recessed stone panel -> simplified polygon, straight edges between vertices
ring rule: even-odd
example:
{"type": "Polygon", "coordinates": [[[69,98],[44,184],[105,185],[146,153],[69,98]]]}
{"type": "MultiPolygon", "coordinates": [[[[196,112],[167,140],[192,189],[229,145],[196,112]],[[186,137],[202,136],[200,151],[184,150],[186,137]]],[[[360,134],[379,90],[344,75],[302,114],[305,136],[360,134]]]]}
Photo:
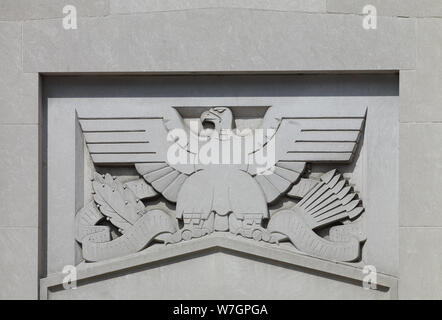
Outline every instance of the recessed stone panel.
{"type": "MultiPolygon", "coordinates": [[[[47,205],[45,209],[47,257],[44,284],[58,278],[65,265],[78,265],[101,275],[100,266],[118,258],[123,264],[127,256],[139,257],[171,248],[180,248],[187,243],[200,243],[235,238],[227,247],[265,245],[266,251],[261,257],[282,251],[290,260],[305,254],[320,271],[320,261],[326,260],[353,271],[352,279],[362,280],[364,267],[368,265],[384,275],[396,276],[398,266],[398,236],[395,231],[398,224],[397,154],[398,146],[398,76],[391,74],[330,75],[190,76],[45,78],[46,147],[44,153],[47,160],[47,205]],[[202,156],[205,148],[213,148],[212,142],[220,149],[216,162],[205,163],[202,156]],[[239,148],[252,148],[233,162],[230,153],[236,151],[229,142],[236,137],[241,141],[239,148]],[[191,158],[189,163],[173,162],[170,157],[173,147],[191,158]],[[171,139],[170,133],[183,129],[190,142],[171,139]],[[255,157],[265,147],[267,157],[274,158],[272,163],[261,163],[255,157]],[[260,143],[254,135],[266,131],[261,145],[249,144],[246,139],[253,137],[252,143],[260,143]],[[199,136],[195,150],[192,141],[194,135],[199,136]]],[[[191,265],[199,261],[212,272],[232,258],[222,258],[220,262],[200,257],[201,253],[190,245],[191,265]]],[[[57,289],[59,282],[48,292],[48,299],[70,294],[57,289]]],[[[118,297],[118,283],[99,281],[109,283],[113,297],[118,297]]],[[[367,294],[361,290],[361,298],[385,297],[383,293],[367,294]]],[[[394,285],[389,285],[391,291],[387,297],[394,297],[394,285]]],[[[222,298],[224,290],[212,296],[222,298]]],[[[342,275],[337,269],[332,275],[342,275]]],[[[264,298],[267,289],[261,288],[264,298]]]]}

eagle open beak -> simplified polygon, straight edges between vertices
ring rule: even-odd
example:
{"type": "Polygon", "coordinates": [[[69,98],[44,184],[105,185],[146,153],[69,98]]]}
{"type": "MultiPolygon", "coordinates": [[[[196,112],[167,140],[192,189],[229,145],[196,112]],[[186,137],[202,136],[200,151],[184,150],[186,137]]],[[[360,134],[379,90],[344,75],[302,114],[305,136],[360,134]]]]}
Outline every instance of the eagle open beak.
{"type": "Polygon", "coordinates": [[[202,124],[203,128],[208,129],[206,128],[214,129],[216,125],[216,121],[219,119],[213,115],[210,111],[206,111],[202,113],[200,117],[200,120],[202,124]]]}

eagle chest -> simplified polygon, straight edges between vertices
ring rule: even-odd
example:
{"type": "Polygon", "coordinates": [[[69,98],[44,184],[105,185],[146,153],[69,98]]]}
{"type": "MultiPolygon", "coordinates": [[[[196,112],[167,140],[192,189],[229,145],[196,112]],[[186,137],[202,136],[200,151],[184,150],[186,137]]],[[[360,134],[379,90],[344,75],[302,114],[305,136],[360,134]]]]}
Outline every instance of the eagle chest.
{"type": "Polygon", "coordinates": [[[235,168],[228,168],[215,167],[202,170],[195,173],[188,178],[182,187],[178,195],[177,204],[177,218],[185,220],[193,219],[197,225],[200,219],[206,220],[212,218],[214,221],[215,229],[222,229],[219,231],[224,231],[228,230],[228,216],[233,215],[235,219],[243,220],[245,215],[249,218],[255,217],[260,222],[262,218],[268,218],[268,213],[267,204],[263,193],[260,187],[254,179],[247,173],[235,168]]]}

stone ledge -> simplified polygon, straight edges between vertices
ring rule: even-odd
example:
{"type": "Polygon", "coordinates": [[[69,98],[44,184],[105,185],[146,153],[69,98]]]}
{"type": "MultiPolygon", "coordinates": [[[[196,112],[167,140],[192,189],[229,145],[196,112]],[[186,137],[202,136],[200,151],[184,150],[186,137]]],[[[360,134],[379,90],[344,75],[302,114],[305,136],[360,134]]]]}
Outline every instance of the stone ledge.
{"type": "Polygon", "coordinates": [[[211,9],[199,11],[162,12],[154,15],[144,14],[110,16],[103,18],[78,18],[78,30],[64,30],[60,20],[26,21],[23,25],[23,67],[26,72],[52,73],[57,72],[264,72],[314,71],[399,70],[415,68],[415,25],[414,20],[380,17],[378,30],[368,31],[363,28],[361,16],[343,14],[339,15],[240,10],[236,9],[211,9]]]}
{"type": "Polygon", "coordinates": [[[308,12],[326,12],[326,0],[275,0],[271,1],[261,0],[244,0],[240,1],[234,0],[193,0],[189,1],[173,0],[154,1],[148,0],[144,1],[110,0],[110,14],[126,14],[141,13],[184,10],[222,8],[240,9],[263,10],[285,11],[308,12]]]}
{"type": "Polygon", "coordinates": [[[431,0],[422,0],[418,1],[414,0],[372,0],[368,2],[365,0],[327,0],[327,12],[332,13],[363,14],[362,13],[364,6],[369,4],[376,7],[378,16],[412,17],[442,17],[442,2],[431,0]]]}
{"type": "MultiPolygon", "coordinates": [[[[284,249],[282,243],[279,247],[266,243],[242,239],[230,234],[218,233],[212,235],[164,247],[160,244],[135,254],[96,263],[83,263],[77,266],[77,281],[81,282],[85,280],[95,282],[94,277],[108,275],[120,271],[148,265],[169,259],[184,257],[188,255],[213,249],[218,249],[226,252],[237,253],[244,255],[263,259],[312,270],[326,274],[361,282],[364,276],[361,265],[355,266],[344,263],[329,261],[299,253],[293,249],[284,249]]],[[[40,299],[47,299],[50,288],[62,285],[65,274],[58,272],[40,280],[40,299]]],[[[377,273],[378,286],[386,288],[390,291],[390,298],[397,299],[397,278],[385,274],[377,273]]]]}
{"type": "Polygon", "coordinates": [[[67,5],[74,5],[77,9],[77,14],[82,17],[99,16],[106,16],[109,12],[109,0],[71,0],[68,2],[61,0],[44,1],[40,0],[1,0],[0,21],[14,21],[33,20],[48,19],[61,18],[65,16],[63,12],[63,7],[67,5]]]}

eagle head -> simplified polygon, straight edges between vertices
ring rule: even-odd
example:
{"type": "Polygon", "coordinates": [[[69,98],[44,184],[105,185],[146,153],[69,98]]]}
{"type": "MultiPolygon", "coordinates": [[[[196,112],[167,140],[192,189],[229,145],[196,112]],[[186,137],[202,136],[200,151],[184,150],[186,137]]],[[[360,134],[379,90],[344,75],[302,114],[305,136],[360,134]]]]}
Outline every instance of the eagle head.
{"type": "Polygon", "coordinates": [[[202,125],[204,129],[213,129],[219,132],[223,129],[233,129],[233,115],[230,109],[226,107],[213,107],[208,110],[203,112],[200,118],[202,125]]]}

